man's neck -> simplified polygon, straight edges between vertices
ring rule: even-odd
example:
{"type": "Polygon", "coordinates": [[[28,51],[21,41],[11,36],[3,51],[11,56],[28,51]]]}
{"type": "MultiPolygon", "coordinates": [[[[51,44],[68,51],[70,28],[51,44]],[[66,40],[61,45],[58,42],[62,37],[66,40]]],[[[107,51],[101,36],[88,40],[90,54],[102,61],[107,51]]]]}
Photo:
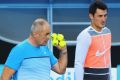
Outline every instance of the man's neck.
{"type": "Polygon", "coordinates": [[[35,40],[32,36],[29,36],[28,40],[30,44],[36,47],[38,46],[35,40]]]}
{"type": "Polygon", "coordinates": [[[98,32],[101,32],[102,31],[102,27],[98,27],[94,25],[90,25],[98,32]]]}

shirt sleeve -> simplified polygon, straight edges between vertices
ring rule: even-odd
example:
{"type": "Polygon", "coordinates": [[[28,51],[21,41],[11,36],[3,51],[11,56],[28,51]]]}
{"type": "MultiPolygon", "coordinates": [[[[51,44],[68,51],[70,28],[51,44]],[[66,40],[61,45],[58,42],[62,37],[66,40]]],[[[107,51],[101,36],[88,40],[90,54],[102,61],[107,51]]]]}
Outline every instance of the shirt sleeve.
{"type": "Polygon", "coordinates": [[[89,36],[88,32],[83,32],[80,34],[79,35],[77,38],[77,41],[75,55],[75,76],[76,80],[83,80],[84,76],[84,63],[88,49],[90,45],[91,39],[90,34],[89,36]]]}
{"type": "Polygon", "coordinates": [[[49,53],[50,53],[50,57],[51,67],[53,67],[58,61],[56,57],[54,55],[52,51],[48,49],[49,53]]]}
{"type": "Polygon", "coordinates": [[[19,68],[22,61],[22,56],[21,55],[22,53],[20,48],[16,47],[14,47],[11,51],[6,61],[5,66],[6,66],[10,68],[11,68],[16,71],[17,69],[18,71],[18,67],[19,68]]]}

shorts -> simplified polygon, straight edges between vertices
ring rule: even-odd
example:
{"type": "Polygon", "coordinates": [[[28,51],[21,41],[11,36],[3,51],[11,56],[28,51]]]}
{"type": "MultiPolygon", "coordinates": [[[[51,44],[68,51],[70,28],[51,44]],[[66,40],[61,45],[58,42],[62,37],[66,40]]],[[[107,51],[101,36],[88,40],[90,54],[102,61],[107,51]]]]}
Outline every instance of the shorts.
{"type": "Polygon", "coordinates": [[[85,71],[84,76],[84,80],[110,80],[109,68],[102,68],[98,69],[94,68],[84,68],[84,73],[85,71]]]}

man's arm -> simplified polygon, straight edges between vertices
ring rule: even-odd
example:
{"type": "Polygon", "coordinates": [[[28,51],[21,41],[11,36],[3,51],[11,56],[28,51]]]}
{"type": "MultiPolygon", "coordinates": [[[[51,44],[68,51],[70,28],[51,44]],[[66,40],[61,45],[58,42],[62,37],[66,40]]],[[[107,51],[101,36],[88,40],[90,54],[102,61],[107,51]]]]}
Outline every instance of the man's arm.
{"type": "Polygon", "coordinates": [[[5,66],[2,73],[0,80],[10,80],[12,75],[15,73],[15,70],[12,69],[6,66],[5,66]]]}
{"type": "Polygon", "coordinates": [[[76,80],[83,80],[84,76],[84,64],[85,60],[88,50],[91,40],[91,39],[88,33],[86,32],[87,33],[82,33],[78,36],[77,41],[76,49],[75,53],[76,51],[75,56],[75,66],[74,64],[75,70],[75,76],[76,80]]]}
{"type": "Polygon", "coordinates": [[[60,53],[58,61],[53,67],[52,70],[58,73],[59,74],[64,74],[66,70],[68,60],[67,53],[67,48],[65,47],[61,49],[59,48],[60,49],[60,53]]]}

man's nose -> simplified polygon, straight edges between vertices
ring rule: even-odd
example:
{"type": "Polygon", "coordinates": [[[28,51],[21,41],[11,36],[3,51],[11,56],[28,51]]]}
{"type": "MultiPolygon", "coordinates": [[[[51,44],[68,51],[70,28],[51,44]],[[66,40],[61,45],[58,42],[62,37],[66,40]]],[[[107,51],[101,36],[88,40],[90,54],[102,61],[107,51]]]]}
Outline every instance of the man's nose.
{"type": "Polygon", "coordinates": [[[102,21],[104,21],[105,22],[107,18],[108,17],[104,16],[102,17],[102,21]]]}

